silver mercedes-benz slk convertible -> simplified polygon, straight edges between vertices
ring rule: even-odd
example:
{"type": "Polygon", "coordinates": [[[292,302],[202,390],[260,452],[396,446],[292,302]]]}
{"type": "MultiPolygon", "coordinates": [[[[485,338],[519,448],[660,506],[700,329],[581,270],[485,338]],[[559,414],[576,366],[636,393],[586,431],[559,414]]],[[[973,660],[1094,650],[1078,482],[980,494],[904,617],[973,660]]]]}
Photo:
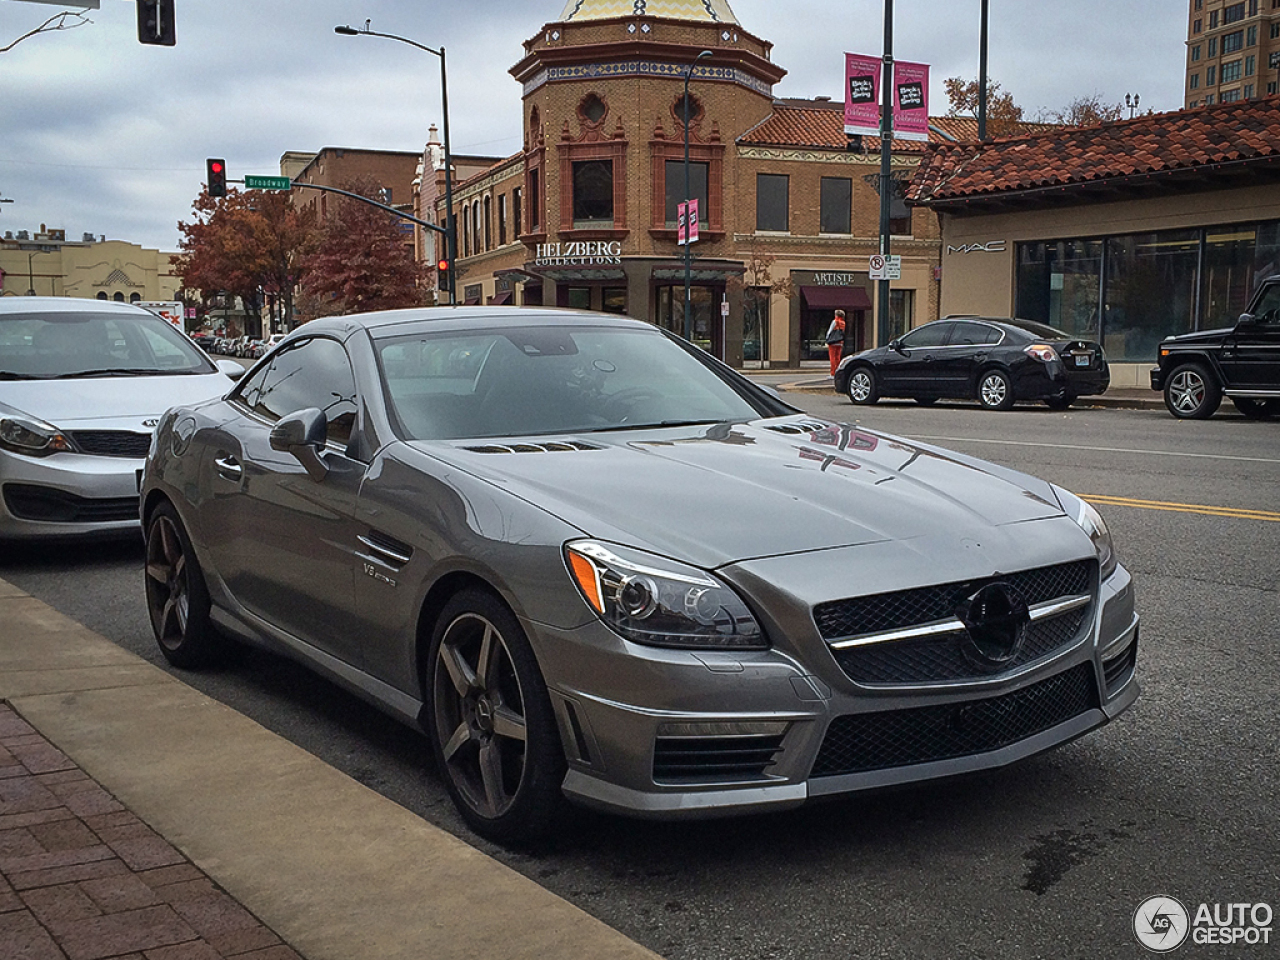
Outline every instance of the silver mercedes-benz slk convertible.
{"type": "Polygon", "coordinates": [[[654,817],[706,816],[795,805],[812,798],[996,768],[1062,744],[1104,724],[1135,702],[1138,625],[1131,582],[1095,509],[1062,488],[976,459],[804,414],[697,349],[641,320],[534,307],[415,309],[318,320],[299,328],[258,363],[224,398],[169,410],[156,432],[142,486],[148,607],[162,652],[179,667],[212,663],[232,636],[289,654],[426,733],[451,796],[476,832],[500,840],[531,839],[554,829],[567,800],[625,814],[654,817]]]}

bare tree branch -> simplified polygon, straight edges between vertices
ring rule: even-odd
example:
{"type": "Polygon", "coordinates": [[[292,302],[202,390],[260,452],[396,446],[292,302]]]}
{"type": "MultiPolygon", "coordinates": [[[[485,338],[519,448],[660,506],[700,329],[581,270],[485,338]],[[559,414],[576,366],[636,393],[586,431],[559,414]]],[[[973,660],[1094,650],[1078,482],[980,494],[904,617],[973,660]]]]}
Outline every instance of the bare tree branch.
{"type": "Polygon", "coordinates": [[[92,23],[84,12],[65,11],[51,17],[38,27],[21,36],[6,46],[0,48],[0,54],[10,51],[19,43],[26,39],[41,33],[70,29],[92,23]],[[68,18],[75,18],[72,22],[68,22],[68,18]]]}

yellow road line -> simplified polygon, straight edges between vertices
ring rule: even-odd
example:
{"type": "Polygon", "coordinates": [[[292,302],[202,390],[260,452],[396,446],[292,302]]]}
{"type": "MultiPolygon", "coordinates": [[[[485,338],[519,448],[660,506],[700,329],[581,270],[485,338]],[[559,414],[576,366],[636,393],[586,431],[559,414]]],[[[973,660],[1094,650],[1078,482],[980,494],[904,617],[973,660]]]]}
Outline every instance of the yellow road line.
{"type": "Polygon", "coordinates": [[[1144,500],[1131,498],[1100,495],[1084,495],[1083,499],[1095,504],[1111,506],[1122,506],[1143,509],[1200,514],[1204,515],[1242,519],[1280,522],[1280,512],[1267,511],[1144,500]]]}

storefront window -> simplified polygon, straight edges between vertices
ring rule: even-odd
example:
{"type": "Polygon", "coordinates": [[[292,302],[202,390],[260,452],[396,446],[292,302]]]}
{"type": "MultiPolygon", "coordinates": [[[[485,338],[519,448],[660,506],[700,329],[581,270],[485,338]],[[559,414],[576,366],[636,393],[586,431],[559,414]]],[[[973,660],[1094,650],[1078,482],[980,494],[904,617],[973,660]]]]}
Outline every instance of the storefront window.
{"type": "Polygon", "coordinates": [[[1193,330],[1233,326],[1263,279],[1280,273],[1280,221],[1120,236],[1100,239],[1018,244],[1016,314],[1047,323],[1083,338],[1100,339],[1111,360],[1134,362],[1152,360],[1161,338],[1193,330]],[[1098,276],[1106,275],[1101,324],[1096,315],[1098,276]],[[1105,270],[1098,252],[1105,246],[1105,270]]]}
{"type": "Polygon", "coordinates": [[[905,334],[911,327],[913,323],[915,290],[891,290],[889,306],[889,339],[895,339],[905,334]]]}
{"type": "Polygon", "coordinates": [[[770,308],[770,289],[766,287],[750,287],[744,291],[743,314],[743,356],[744,362],[762,361],[767,359],[767,337],[770,308]]]}
{"type": "Polygon", "coordinates": [[[1247,304],[1249,291],[1253,288],[1254,250],[1258,231],[1253,225],[1210,229],[1205,236],[1202,300],[1203,329],[1232,326],[1247,304]]]}
{"type": "Polygon", "coordinates": [[[587,310],[591,309],[591,287],[579,287],[571,286],[566,289],[564,306],[574,309],[587,310]]]}
{"type": "Polygon", "coordinates": [[[1099,335],[1099,311],[1103,245],[1100,239],[1088,239],[1019,244],[1016,312],[1019,317],[1043,322],[1081,338],[1097,339],[1099,335]]]}
{"type": "Polygon", "coordinates": [[[1115,361],[1141,361],[1155,358],[1158,343],[1166,336],[1193,330],[1196,306],[1195,281],[1199,249],[1199,230],[1186,230],[1108,238],[1103,345],[1108,357],[1115,361]]]}
{"type": "Polygon", "coordinates": [[[627,291],[626,287],[614,288],[603,288],[601,310],[606,313],[625,314],[627,307],[627,291]]]}
{"type": "MultiPolygon", "coordinates": [[[[719,302],[722,288],[694,285],[690,289],[690,297],[693,329],[692,342],[706,350],[715,353],[718,339],[719,302]]],[[[684,336],[684,288],[682,284],[659,287],[658,292],[658,325],[679,336],[684,336]]]]}

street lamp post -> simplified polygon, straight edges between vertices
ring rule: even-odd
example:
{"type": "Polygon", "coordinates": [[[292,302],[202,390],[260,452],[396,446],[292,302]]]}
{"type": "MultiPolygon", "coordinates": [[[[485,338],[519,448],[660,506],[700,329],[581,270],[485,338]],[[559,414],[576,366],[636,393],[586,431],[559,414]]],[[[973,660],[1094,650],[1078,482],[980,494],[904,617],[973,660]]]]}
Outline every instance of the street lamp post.
{"type": "Polygon", "coordinates": [[[989,20],[989,0],[981,0],[980,33],[980,54],[978,104],[978,139],[984,142],[987,138],[987,108],[989,20]]]}
{"type": "Polygon", "coordinates": [[[682,102],[682,107],[684,126],[684,155],[683,159],[684,177],[685,215],[684,272],[684,338],[692,343],[693,335],[693,326],[691,296],[691,225],[689,221],[691,193],[690,178],[690,136],[691,114],[689,98],[689,85],[692,73],[697,62],[713,56],[712,50],[702,50],[687,67],[684,82],[684,96],[682,102]]]}
{"type": "Polygon", "coordinates": [[[453,203],[453,170],[450,143],[446,56],[444,46],[434,49],[404,37],[372,31],[367,20],[364,30],[357,30],[349,26],[335,26],[335,33],[346,36],[375,36],[402,42],[440,58],[443,120],[443,142],[445,171],[446,227],[445,239],[447,266],[446,286],[451,305],[457,304],[455,263],[457,250],[456,235],[456,222],[453,203]]]}

